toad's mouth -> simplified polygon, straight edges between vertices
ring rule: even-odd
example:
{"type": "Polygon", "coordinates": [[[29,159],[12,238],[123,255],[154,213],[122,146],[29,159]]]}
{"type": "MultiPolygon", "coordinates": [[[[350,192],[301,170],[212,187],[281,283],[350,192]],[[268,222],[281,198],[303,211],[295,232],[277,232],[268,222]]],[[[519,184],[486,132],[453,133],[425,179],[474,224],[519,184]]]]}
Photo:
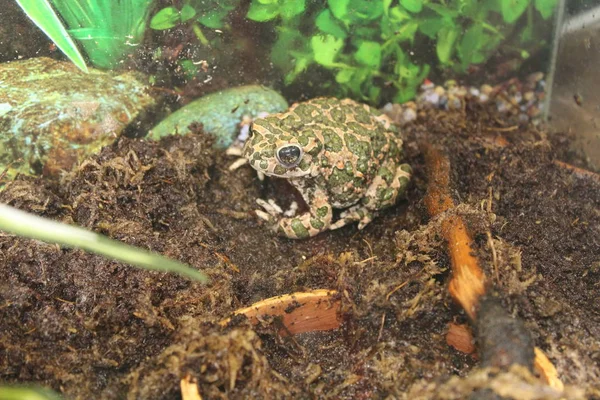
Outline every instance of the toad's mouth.
{"type": "Polygon", "coordinates": [[[297,167],[289,168],[289,169],[282,166],[277,163],[269,163],[266,168],[261,167],[261,160],[253,160],[255,161],[250,161],[250,165],[256,170],[268,176],[286,179],[295,178],[306,177],[311,174],[311,169],[302,170],[301,168],[297,167]]]}

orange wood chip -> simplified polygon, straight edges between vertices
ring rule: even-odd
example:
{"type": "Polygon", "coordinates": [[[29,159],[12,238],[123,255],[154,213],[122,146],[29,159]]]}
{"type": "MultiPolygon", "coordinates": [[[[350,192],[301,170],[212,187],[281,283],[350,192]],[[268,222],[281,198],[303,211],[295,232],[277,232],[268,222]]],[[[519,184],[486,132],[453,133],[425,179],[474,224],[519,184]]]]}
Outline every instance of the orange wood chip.
{"type": "Polygon", "coordinates": [[[534,365],[535,369],[546,382],[549,386],[557,390],[562,392],[564,389],[564,385],[558,376],[558,372],[555,367],[542,350],[535,346],[534,350],[535,356],[534,365]]]}
{"type": "MultiPolygon", "coordinates": [[[[322,289],[318,289],[310,292],[299,292],[287,295],[278,296],[260,301],[248,307],[239,309],[233,313],[237,315],[244,314],[253,324],[257,324],[262,317],[271,316],[281,316],[283,324],[286,328],[278,333],[283,334],[294,334],[313,331],[322,331],[336,329],[341,325],[341,319],[339,313],[340,301],[333,298],[337,291],[322,289]]],[[[230,322],[230,318],[221,321],[222,326],[230,322]]]]}
{"type": "Polygon", "coordinates": [[[473,340],[473,336],[471,330],[467,324],[461,324],[449,323],[449,329],[446,336],[446,340],[447,344],[453,347],[457,350],[462,352],[466,354],[470,354],[474,353],[476,349],[473,340]]]}
{"type": "Polygon", "coordinates": [[[180,384],[182,400],[202,400],[197,384],[193,378],[189,374],[180,380],[180,384]]]}

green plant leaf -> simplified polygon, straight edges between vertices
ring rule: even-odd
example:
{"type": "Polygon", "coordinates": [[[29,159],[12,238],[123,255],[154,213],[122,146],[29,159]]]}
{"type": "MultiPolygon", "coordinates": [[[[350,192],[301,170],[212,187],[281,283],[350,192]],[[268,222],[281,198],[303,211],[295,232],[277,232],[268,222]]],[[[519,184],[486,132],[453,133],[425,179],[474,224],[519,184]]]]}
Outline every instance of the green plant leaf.
{"type": "Polygon", "coordinates": [[[380,0],[376,1],[368,0],[354,0],[350,2],[349,12],[347,18],[356,21],[367,21],[374,20],[379,18],[383,15],[384,11],[384,5],[380,0]]]}
{"type": "Polygon", "coordinates": [[[248,19],[259,22],[263,22],[271,20],[279,16],[280,12],[280,6],[277,4],[261,4],[257,2],[253,1],[248,11],[247,16],[248,19]]]}
{"type": "Polygon", "coordinates": [[[423,5],[422,0],[400,0],[400,3],[404,8],[413,13],[417,13],[421,12],[423,5]]]}
{"type": "Polygon", "coordinates": [[[412,63],[408,58],[404,58],[402,63],[397,66],[396,71],[397,75],[404,80],[409,82],[417,78],[421,69],[418,65],[412,63]]]}
{"type": "Polygon", "coordinates": [[[370,86],[368,90],[368,97],[371,103],[376,103],[379,101],[379,97],[381,93],[381,88],[377,86],[370,86]]]}
{"type": "Polygon", "coordinates": [[[224,25],[224,18],[228,15],[229,11],[226,9],[219,9],[211,12],[204,13],[204,14],[197,18],[198,22],[207,27],[213,29],[221,29],[224,25]]]}
{"type": "Polygon", "coordinates": [[[400,41],[413,41],[419,26],[419,22],[416,20],[412,20],[403,24],[397,32],[397,39],[400,41]]]}
{"type": "Polygon", "coordinates": [[[340,84],[344,84],[350,82],[354,74],[354,70],[352,69],[342,69],[337,73],[335,77],[336,81],[340,84]]]}
{"type": "Polygon", "coordinates": [[[91,61],[97,67],[110,69],[117,67],[126,55],[131,54],[142,41],[147,27],[148,16],[155,3],[144,0],[129,0],[125,1],[93,0],[82,1],[68,0],[50,0],[52,5],[65,23],[72,35],[78,34],[82,45],[91,61]],[[87,30],[92,36],[81,36],[87,30]]]}
{"type": "Polygon", "coordinates": [[[328,0],[327,2],[330,10],[335,17],[341,21],[345,21],[348,13],[348,7],[351,1],[352,0],[328,0]]]}
{"type": "Polygon", "coordinates": [[[2,385],[0,388],[0,400],[62,400],[62,397],[58,394],[50,389],[46,388],[26,385],[8,386],[2,385]]]}
{"type": "Polygon", "coordinates": [[[283,0],[283,4],[280,5],[280,11],[282,18],[286,19],[290,19],[300,14],[305,11],[306,7],[305,0],[283,0]]]}
{"type": "Polygon", "coordinates": [[[82,56],[74,42],[47,0],[16,0],[18,5],[22,8],[25,13],[56,45],[78,68],[87,73],[88,69],[86,64],[82,56]]]}
{"type": "Polygon", "coordinates": [[[162,9],[155,14],[152,18],[150,22],[150,28],[157,30],[163,30],[170,29],[174,27],[179,23],[181,19],[179,10],[176,8],[171,6],[162,9]]]}
{"type": "Polygon", "coordinates": [[[297,29],[289,29],[283,26],[279,31],[278,37],[271,49],[271,60],[274,64],[276,66],[286,72],[294,68],[299,58],[304,58],[307,54],[312,57],[307,38],[300,33],[297,29]]]}
{"type": "Polygon", "coordinates": [[[355,69],[352,79],[347,82],[347,83],[343,85],[346,90],[350,90],[355,96],[360,97],[364,97],[362,89],[365,83],[372,74],[372,70],[365,68],[355,69]]]}
{"type": "Polygon", "coordinates": [[[285,77],[284,82],[287,85],[291,84],[295,80],[297,76],[304,72],[310,63],[311,63],[312,59],[309,55],[297,55],[295,64],[293,70],[288,73],[285,77]]]}
{"type": "Polygon", "coordinates": [[[197,75],[199,69],[198,68],[191,59],[184,59],[178,62],[179,66],[180,65],[184,72],[186,79],[191,80],[197,75]]]}
{"type": "Polygon", "coordinates": [[[483,29],[481,24],[475,23],[474,25],[467,29],[460,42],[458,46],[458,54],[461,59],[463,68],[465,68],[469,65],[473,63],[475,54],[478,52],[481,47],[483,37],[482,33],[483,29]]]}
{"type": "Polygon", "coordinates": [[[173,272],[201,282],[207,282],[208,278],[205,274],[186,265],[158,254],[117,241],[83,228],[58,222],[16,209],[4,204],[0,204],[0,230],[25,237],[84,250],[146,269],[168,272],[173,272]]]}
{"type": "Polygon", "coordinates": [[[330,34],[338,38],[346,38],[346,32],[339,22],[334,18],[329,9],[325,9],[320,13],[315,20],[316,27],[324,33],[330,34]]]}
{"type": "Polygon", "coordinates": [[[459,14],[457,10],[452,9],[447,6],[441,4],[433,3],[430,2],[425,4],[426,7],[434,11],[440,15],[441,16],[450,19],[452,19],[458,16],[459,14]]]}
{"type": "Polygon", "coordinates": [[[400,6],[397,6],[390,8],[388,13],[390,21],[397,23],[400,22],[411,19],[411,15],[402,8],[400,6]]]}
{"type": "Polygon", "coordinates": [[[442,28],[449,25],[452,25],[452,21],[448,22],[445,18],[439,17],[435,17],[433,18],[429,18],[425,19],[420,23],[418,28],[420,32],[432,39],[435,37],[440,30],[442,28]]]}
{"type": "Polygon", "coordinates": [[[378,42],[364,41],[359,44],[357,51],[354,54],[354,59],[361,64],[375,69],[379,69],[381,62],[381,46],[378,42]]]}
{"type": "Polygon", "coordinates": [[[407,85],[397,92],[393,99],[393,102],[398,104],[402,104],[413,99],[416,95],[417,91],[417,87],[415,87],[419,85],[411,85],[409,86],[407,85]]]}
{"type": "Polygon", "coordinates": [[[393,3],[393,0],[383,0],[383,6],[384,14],[387,16],[392,3],[393,3]]]}
{"type": "Polygon", "coordinates": [[[196,15],[196,11],[191,5],[187,4],[185,4],[182,8],[180,12],[180,18],[181,22],[185,22],[195,17],[196,15]]]}
{"type": "Polygon", "coordinates": [[[342,48],[345,40],[334,37],[331,35],[316,35],[311,37],[311,47],[313,51],[315,61],[324,66],[332,66],[336,57],[342,48]]]}
{"type": "Polygon", "coordinates": [[[558,0],[534,0],[534,5],[544,20],[547,20],[553,13],[556,7],[557,1],[558,0]]]}
{"type": "Polygon", "coordinates": [[[531,24],[527,24],[523,29],[520,35],[520,39],[522,43],[526,43],[532,40],[533,38],[533,25],[531,24]]]}
{"type": "Polygon", "coordinates": [[[439,60],[443,64],[448,64],[453,53],[454,48],[454,44],[460,32],[460,28],[456,26],[449,27],[444,27],[439,30],[437,36],[436,52],[439,60]]]}
{"type": "Polygon", "coordinates": [[[503,20],[507,23],[514,23],[523,13],[526,10],[530,0],[501,0],[501,8],[503,20]]]}

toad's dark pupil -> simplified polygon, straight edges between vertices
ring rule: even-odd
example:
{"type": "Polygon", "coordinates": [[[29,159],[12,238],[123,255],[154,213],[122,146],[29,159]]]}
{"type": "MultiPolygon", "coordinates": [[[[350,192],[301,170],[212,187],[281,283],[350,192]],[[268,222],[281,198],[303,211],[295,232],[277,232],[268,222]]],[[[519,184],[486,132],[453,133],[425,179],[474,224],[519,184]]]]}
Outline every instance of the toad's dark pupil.
{"type": "Polygon", "coordinates": [[[289,168],[295,167],[299,164],[302,153],[300,147],[293,145],[283,147],[278,150],[277,157],[279,161],[284,167],[289,168]]]}

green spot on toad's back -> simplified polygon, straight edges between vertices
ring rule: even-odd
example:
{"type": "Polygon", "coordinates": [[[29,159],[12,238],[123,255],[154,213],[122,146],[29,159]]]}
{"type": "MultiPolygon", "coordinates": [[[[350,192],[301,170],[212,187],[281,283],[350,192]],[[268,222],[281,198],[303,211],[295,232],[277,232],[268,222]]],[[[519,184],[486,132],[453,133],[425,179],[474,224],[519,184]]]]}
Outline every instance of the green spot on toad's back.
{"type": "Polygon", "coordinates": [[[205,132],[213,134],[216,138],[215,147],[226,148],[232,143],[238,132],[238,125],[244,115],[255,117],[261,112],[276,113],[285,111],[288,107],[286,100],[274,90],[258,85],[249,85],[229,89],[209,94],[192,102],[171,114],[152,129],[147,137],[156,140],[172,134],[184,134],[189,133],[188,127],[193,123],[202,123],[205,132]]]}
{"type": "Polygon", "coordinates": [[[298,238],[305,238],[309,237],[309,233],[307,229],[302,223],[299,219],[296,218],[292,220],[291,225],[292,229],[298,238]]]}
{"type": "Polygon", "coordinates": [[[319,208],[318,208],[316,212],[317,216],[321,218],[323,218],[327,215],[328,211],[328,207],[327,206],[323,206],[319,208]]]}
{"type": "Polygon", "coordinates": [[[329,129],[325,129],[322,133],[324,138],[325,148],[329,151],[335,152],[339,152],[342,148],[343,142],[339,135],[334,131],[329,129]]]}
{"type": "Polygon", "coordinates": [[[313,217],[310,221],[312,227],[316,229],[320,229],[324,227],[324,224],[321,220],[314,218],[313,217]]]}
{"type": "Polygon", "coordinates": [[[345,123],[346,119],[346,117],[343,111],[339,109],[336,108],[336,109],[331,110],[331,115],[334,121],[338,122],[345,123]]]}

